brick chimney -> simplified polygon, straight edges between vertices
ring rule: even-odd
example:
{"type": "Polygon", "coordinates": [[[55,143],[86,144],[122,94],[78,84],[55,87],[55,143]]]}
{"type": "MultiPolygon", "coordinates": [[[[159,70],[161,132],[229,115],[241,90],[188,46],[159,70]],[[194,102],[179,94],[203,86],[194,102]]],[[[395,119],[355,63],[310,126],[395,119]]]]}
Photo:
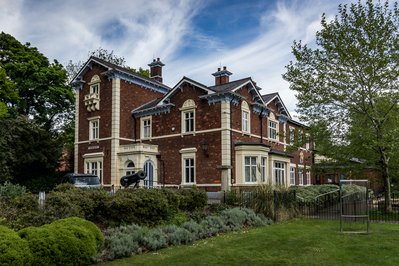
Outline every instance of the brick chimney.
{"type": "Polygon", "coordinates": [[[216,72],[211,75],[215,76],[215,84],[216,86],[221,85],[227,83],[229,83],[229,76],[233,74],[227,70],[225,65],[222,71],[221,68],[218,68],[217,72],[216,72]]]}
{"type": "Polygon", "coordinates": [[[162,68],[164,65],[160,60],[160,58],[156,58],[158,59],[154,59],[152,60],[154,61],[147,65],[150,67],[150,78],[151,78],[162,83],[163,79],[162,78],[162,68]]]}

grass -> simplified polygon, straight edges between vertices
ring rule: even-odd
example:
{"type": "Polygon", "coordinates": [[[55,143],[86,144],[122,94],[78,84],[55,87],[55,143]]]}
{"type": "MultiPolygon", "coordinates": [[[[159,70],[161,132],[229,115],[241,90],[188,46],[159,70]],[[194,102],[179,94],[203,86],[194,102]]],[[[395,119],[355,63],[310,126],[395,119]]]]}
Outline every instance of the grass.
{"type": "Polygon", "coordinates": [[[397,255],[399,244],[399,225],[376,223],[371,224],[371,233],[367,235],[357,234],[344,234],[339,232],[339,221],[307,220],[293,220],[288,222],[241,232],[225,234],[220,236],[196,242],[192,245],[186,246],[179,246],[114,261],[105,264],[110,265],[399,265],[399,259],[397,255]]]}

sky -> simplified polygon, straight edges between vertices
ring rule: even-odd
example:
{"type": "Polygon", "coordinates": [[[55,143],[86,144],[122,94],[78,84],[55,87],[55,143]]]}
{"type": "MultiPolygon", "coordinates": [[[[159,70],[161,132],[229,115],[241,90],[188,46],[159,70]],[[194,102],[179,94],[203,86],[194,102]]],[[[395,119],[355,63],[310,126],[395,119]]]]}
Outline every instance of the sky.
{"type": "Polygon", "coordinates": [[[285,67],[293,58],[291,49],[294,39],[315,47],[315,34],[320,28],[321,15],[325,13],[330,21],[338,12],[338,5],[358,1],[344,0],[339,1],[333,0],[211,0],[93,0],[89,1],[75,0],[0,0],[0,31],[10,34],[23,43],[28,42],[51,60],[55,59],[64,65],[71,62],[87,61],[89,53],[101,47],[125,59],[128,66],[138,69],[139,67],[148,68],[147,64],[159,57],[164,64],[163,71],[163,82],[172,88],[184,75],[208,86],[214,85],[214,78],[211,74],[216,72],[217,68],[225,66],[231,72],[230,81],[250,77],[262,88],[261,95],[278,92],[291,114],[295,118],[296,98],[294,92],[289,89],[289,83],[283,80],[282,76],[285,72],[285,67]]]}

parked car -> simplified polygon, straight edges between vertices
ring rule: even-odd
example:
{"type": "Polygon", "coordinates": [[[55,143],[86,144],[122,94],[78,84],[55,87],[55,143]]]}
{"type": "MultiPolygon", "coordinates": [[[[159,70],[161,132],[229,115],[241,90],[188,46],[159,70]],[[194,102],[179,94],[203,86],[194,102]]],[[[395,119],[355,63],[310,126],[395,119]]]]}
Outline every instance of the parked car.
{"type": "Polygon", "coordinates": [[[67,182],[72,184],[76,187],[83,188],[101,188],[102,186],[100,180],[100,179],[97,175],[91,174],[73,173],[71,173],[64,176],[64,182],[67,182]]]}

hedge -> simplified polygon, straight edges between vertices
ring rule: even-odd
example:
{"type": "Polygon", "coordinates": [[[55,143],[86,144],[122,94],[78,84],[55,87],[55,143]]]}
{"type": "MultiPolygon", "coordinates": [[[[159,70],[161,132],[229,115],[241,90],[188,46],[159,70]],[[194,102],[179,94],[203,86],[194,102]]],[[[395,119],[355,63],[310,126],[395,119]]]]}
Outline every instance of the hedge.
{"type": "Polygon", "coordinates": [[[18,233],[4,226],[0,226],[0,265],[28,265],[31,263],[32,255],[28,246],[28,242],[24,240],[19,237],[18,233]]]}
{"type": "Polygon", "coordinates": [[[92,258],[97,254],[98,248],[102,243],[101,233],[99,229],[94,229],[95,225],[89,222],[79,218],[70,218],[39,227],[29,227],[19,231],[19,236],[28,243],[32,256],[31,265],[88,265],[92,263],[92,258]]]}

